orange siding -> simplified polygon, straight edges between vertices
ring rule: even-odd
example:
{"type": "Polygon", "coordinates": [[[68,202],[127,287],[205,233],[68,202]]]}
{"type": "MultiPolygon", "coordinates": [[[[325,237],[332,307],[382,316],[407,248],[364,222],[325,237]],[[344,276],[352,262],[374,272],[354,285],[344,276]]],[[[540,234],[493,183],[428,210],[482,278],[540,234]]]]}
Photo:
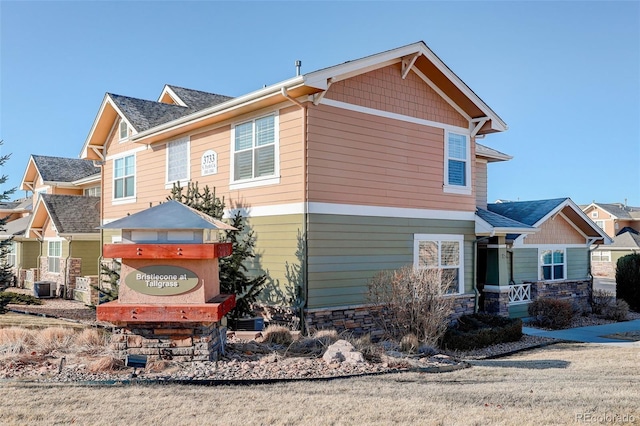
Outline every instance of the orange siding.
{"type": "Polygon", "coordinates": [[[376,70],[335,83],[330,88],[326,95],[326,98],[366,107],[419,118],[461,127],[468,128],[469,124],[466,119],[462,116],[420,78],[414,72],[409,72],[404,80],[401,76],[401,64],[395,64],[390,66],[376,70]]]}
{"type": "MultiPolygon", "coordinates": [[[[427,126],[385,118],[324,105],[309,107],[307,128],[308,136],[308,175],[309,201],[318,202],[373,205],[383,206],[466,211],[475,211],[475,195],[456,195],[443,193],[444,173],[444,130],[427,126]]],[[[471,161],[471,172],[470,181],[473,182],[475,161],[471,161]]],[[[475,158],[474,146],[471,142],[470,160],[475,158]]]]}
{"type": "Polygon", "coordinates": [[[524,244],[586,244],[586,240],[584,236],[579,233],[576,229],[572,227],[566,219],[558,215],[554,218],[546,221],[540,227],[540,231],[534,234],[527,236],[524,240],[524,244]]]}
{"type": "MultiPolygon", "coordinates": [[[[304,154],[303,145],[303,111],[299,107],[286,105],[279,112],[279,151],[280,183],[276,184],[243,189],[229,190],[231,164],[231,125],[255,117],[255,115],[240,117],[232,123],[227,122],[215,128],[204,129],[185,136],[190,136],[190,177],[193,182],[197,181],[201,189],[207,184],[211,189],[215,188],[217,197],[224,197],[227,208],[239,206],[251,207],[303,202],[304,179],[302,174],[304,154]],[[201,176],[201,158],[204,152],[211,149],[218,153],[218,170],[216,175],[201,176]]],[[[142,210],[165,200],[171,190],[165,188],[166,174],[166,143],[158,143],[136,153],[136,202],[127,204],[112,205],[113,185],[113,159],[109,159],[104,167],[103,187],[104,219],[115,219],[142,210]]],[[[142,145],[129,142],[119,143],[114,137],[108,147],[108,156],[118,155],[129,150],[139,149],[142,145]]],[[[261,114],[267,114],[274,110],[265,110],[261,114]]],[[[167,139],[167,143],[178,138],[167,139]]]]}

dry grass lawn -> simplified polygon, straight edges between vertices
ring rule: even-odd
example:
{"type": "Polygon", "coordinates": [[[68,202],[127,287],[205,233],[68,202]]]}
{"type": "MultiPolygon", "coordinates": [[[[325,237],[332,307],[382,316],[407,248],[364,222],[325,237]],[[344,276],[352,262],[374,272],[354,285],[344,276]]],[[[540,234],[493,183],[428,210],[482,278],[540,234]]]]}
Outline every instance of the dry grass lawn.
{"type": "Polygon", "coordinates": [[[560,344],[502,359],[475,361],[473,368],[442,374],[406,373],[322,382],[302,382],[240,387],[213,387],[174,385],[129,385],[97,386],[4,382],[0,408],[0,425],[49,425],[66,424],[115,425],[190,425],[199,424],[250,425],[273,424],[296,425],[412,424],[417,425],[538,425],[596,423],[640,424],[640,354],[637,349],[578,344],[560,344]]]}

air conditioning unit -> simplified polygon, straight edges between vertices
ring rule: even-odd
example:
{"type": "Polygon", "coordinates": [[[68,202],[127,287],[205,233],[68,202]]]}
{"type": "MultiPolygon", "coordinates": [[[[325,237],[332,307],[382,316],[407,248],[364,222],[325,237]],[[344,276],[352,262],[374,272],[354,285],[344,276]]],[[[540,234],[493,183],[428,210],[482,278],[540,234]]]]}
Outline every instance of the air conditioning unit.
{"type": "Polygon", "coordinates": [[[55,282],[45,281],[39,281],[34,283],[34,296],[38,298],[51,298],[55,297],[56,291],[56,287],[57,287],[55,282]]]}

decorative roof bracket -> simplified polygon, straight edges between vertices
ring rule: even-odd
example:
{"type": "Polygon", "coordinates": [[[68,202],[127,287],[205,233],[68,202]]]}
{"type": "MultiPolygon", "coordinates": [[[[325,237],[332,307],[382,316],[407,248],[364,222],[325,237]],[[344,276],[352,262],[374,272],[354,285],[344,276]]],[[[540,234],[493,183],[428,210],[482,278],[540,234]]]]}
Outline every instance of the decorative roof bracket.
{"type": "Polygon", "coordinates": [[[475,127],[472,129],[471,133],[471,137],[475,137],[480,130],[489,119],[488,117],[482,117],[478,118],[475,118],[469,121],[472,123],[476,123],[475,127]]]}
{"type": "Polygon", "coordinates": [[[419,52],[411,56],[407,56],[402,58],[402,79],[405,79],[417,59],[421,54],[421,52],[419,52]]]}
{"type": "Polygon", "coordinates": [[[312,100],[313,104],[317,106],[322,100],[329,89],[333,83],[333,78],[329,78],[328,80],[327,78],[327,87],[324,91],[317,93],[316,93],[312,96],[312,100]]]}
{"type": "Polygon", "coordinates": [[[90,147],[94,153],[99,157],[101,161],[104,161],[105,160],[104,151],[105,147],[104,146],[94,145],[89,145],[89,149],[90,147]]]}

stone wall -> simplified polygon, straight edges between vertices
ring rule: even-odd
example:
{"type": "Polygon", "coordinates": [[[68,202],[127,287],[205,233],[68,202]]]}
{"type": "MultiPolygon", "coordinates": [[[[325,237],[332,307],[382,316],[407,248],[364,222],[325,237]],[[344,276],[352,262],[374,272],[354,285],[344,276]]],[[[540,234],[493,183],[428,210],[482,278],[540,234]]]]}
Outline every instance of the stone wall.
{"type": "Polygon", "coordinates": [[[590,311],[590,305],[592,293],[592,280],[586,280],[564,281],[547,281],[532,283],[531,290],[531,297],[533,301],[539,298],[561,299],[571,300],[575,308],[582,311],[590,311]]]}
{"type": "Polygon", "coordinates": [[[210,325],[181,323],[147,323],[145,324],[132,324],[127,327],[115,329],[112,335],[111,346],[117,353],[119,357],[124,358],[128,355],[146,355],[148,361],[165,360],[174,360],[182,362],[201,361],[216,361],[223,352],[226,341],[226,328],[216,323],[210,325]]]}
{"type": "Polygon", "coordinates": [[[491,314],[507,317],[509,316],[509,287],[486,286],[483,290],[484,296],[484,304],[483,308],[484,312],[491,314]]]}
{"type": "MultiPolygon", "coordinates": [[[[357,336],[368,334],[374,339],[382,337],[384,335],[379,318],[382,311],[382,306],[356,306],[340,308],[305,310],[305,324],[308,331],[313,332],[317,330],[329,329],[333,329],[339,332],[347,331],[352,333],[357,336]]],[[[452,313],[449,318],[451,322],[465,314],[472,314],[474,311],[475,298],[473,294],[462,294],[464,295],[448,296],[454,298],[452,313]]]]}
{"type": "Polygon", "coordinates": [[[97,287],[99,282],[99,276],[95,275],[90,276],[85,276],[76,278],[76,285],[73,291],[73,299],[82,302],[87,305],[97,306],[99,301],[99,291],[94,287],[97,287]]]}
{"type": "Polygon", "coordinates": [[[611,278],[615,279],[616,265],[614,262],[592,261],[592,272],[594,276],[604,277],[611,278]]]}

